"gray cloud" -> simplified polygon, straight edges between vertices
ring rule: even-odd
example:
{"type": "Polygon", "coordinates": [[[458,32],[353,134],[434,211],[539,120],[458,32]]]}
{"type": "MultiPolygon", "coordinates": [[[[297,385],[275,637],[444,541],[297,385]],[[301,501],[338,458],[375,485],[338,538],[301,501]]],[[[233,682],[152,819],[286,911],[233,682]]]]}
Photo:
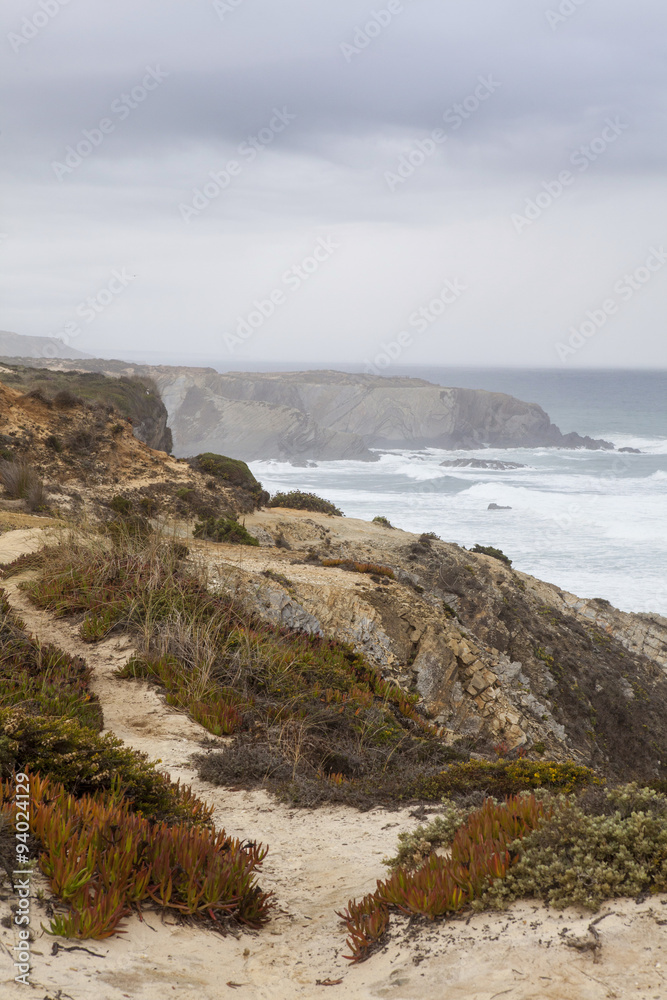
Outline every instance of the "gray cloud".
{"type": "MultiPolygon", "coordinates": [[[[315,3],[244,0],[235,6],[214,3],[70,1],[45,0],[47,24],[25,28],[42,8],[9,2],[0,14],[0,36],[5,45],[4,73],[11,96],[2,131],[5,184],[12,194],[2,224],[8,304],[0,326],[26,333],[56,333],[114,266],[129,265],[137,281],[78,338],[83,350],[183,348],[184,323],[190,349],[224,356],[223,335],[327,232],[336,236],[342,248],[239,352],[239,357],[358,358],[372,352],[439,283],[458,274],[471,289],[403,361],[449,360],[454,347],[457,360],[556,364],[555,344],[627,267],[638,266],[652,244],[663,239],[665,131],[667,9],[657,0],[586,0],[568,17],[562,0],[444,3],[439,0],[315,3]],[[249,154],[247,143],[275,122],[275,109],[296,117],[249,154]],[[196,196],[231,164],[239,164],[224,191],[196,196]],[[166,74],[164,80],[141,96],[148,67],[166,74]],[[530,213],[531,202],[538,213],[519,233],[513,218],[530,213]],[[482,79],[491,93],[475,102],[482,79]],[[573,177],[556,195],[563,170],[573,177]]],[[[572,363],[667,363],[659,321],[665,298],[665,279],[659,274],[572,363]]]]}

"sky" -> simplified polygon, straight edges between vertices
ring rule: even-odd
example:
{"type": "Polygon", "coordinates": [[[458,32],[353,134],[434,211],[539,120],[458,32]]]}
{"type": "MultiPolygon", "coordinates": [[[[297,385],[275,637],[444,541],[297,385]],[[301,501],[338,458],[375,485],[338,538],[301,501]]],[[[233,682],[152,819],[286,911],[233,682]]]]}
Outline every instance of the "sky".
{"type": "Polygon", "coordinates": [[[110,358],[148,351],[179,360],[218,357],[230,369],[263,362],[358,363],[379,374],[393,364],[667,368],[667,212],[666,161],[667,5],[661,0],[299,0],[7,0],[0,13],[3,88],[0,328],[22,334],[60,337],[77,350],[110,358]]]}

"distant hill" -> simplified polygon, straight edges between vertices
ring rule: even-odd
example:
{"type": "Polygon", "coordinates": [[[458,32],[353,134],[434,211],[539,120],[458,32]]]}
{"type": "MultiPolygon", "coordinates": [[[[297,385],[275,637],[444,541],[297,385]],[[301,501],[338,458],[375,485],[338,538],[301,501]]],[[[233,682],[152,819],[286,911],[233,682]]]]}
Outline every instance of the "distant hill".
{"type": "Polygon", "coordinates": [[[92,356],[67,346],[62,340],[52,337],[27,336],[5,331],[0,331],[0,356],[5,357],[44,358],[88,359],[92,356]]]}

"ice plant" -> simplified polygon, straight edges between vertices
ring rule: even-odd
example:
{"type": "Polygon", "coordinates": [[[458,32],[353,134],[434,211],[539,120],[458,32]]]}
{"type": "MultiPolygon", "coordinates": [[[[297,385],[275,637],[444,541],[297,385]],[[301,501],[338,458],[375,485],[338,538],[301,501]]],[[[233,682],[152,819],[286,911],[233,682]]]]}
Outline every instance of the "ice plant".
{"type": "Polygon", "coordinates": [[[495,879],[503,878],[516,860],[510,850],[512,843],[533,831],[543,819],[549,817],[551,811],[531,795],[510,796],[502,805],[489,798],[480,809],[471,814],[455,835],[449,858],[433,854],[414,872],[399,867],[388,880],[378,881],[376,891],[363,898],[361,902],[350,901],[346,910],[338,914],[345,923],[349,935],[347,942],[350,953],[347,958],[355,962],[365,959],[387,930],[390,908],[409,915],[437,919],[456,912],[474,899],[479,898],[495,879]]]}

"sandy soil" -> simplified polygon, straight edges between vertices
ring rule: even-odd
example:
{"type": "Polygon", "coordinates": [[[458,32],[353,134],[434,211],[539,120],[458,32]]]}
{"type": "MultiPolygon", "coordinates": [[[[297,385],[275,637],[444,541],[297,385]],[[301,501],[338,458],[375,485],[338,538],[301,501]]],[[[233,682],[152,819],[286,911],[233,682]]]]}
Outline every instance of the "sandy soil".
{"type": "MultiPolygon", "coordinates": [[[[531,902],[513,906],[509,912],[416,927],[397,920],[387,947],[364,963],[353,967],[344,959],[344,937],[334,910],[375,887],[375,880],[385,874],[381,859],[394,852],[397,832],[419,823],[408,811],[359,813],[344,806],[303,812],[278,804],[265,793],[220,789],[200,782],[189,760],[206,735],[202,728],[166,706],[156,691],[141,683],[118,680],[113,670],[129,656],[130,648],[121,637],[91,647],[81,642],[72,626],[31,608],[17,587],[16,577],[5,586],[13,604],[35,634],[87,658],[94,670],[94,686],[104,708],[105,726],[134,747],[160,760],[174,779],[179,777],[215,806],[215,822],[233,835],[270,844],[261,884],[275,892],[277,905],[271,923],[261,932],[222,937],[149,913],[143,923],[135,917],[126,923],[126,934],[106,941],[77,943],[58,940],[58,954],[52,955],[54,939],[41,932],[40,923],[49,924],[37,900],[33,900],[34,962],[31,987],[14,986],[10,953],[15,931],[0,926],[0,981],[7,1000],[29,995],[50,1000],[121,1000],[163,1000],[164,996],[210,1000],[228,996],[282,1000],[327,996],[330,989],[351,1000],[386,997],[401,1000],[491,1000],[502,995],[516,1000],[635,997],[639,1000],[667,999],[667,897],[655,897],[641,903],[624,899],[604,907],[598,928],[602,946],[598,955],[566,946],[567,937],[586,939],[591,915],[568,911],[559,915],[531,902]]],[[[0,563],[38,544],[39,535],[17,531],[0,535],[0,563]]],[[[3,902],[0,909],[6,916],[9,903],[3,902]]]]}

